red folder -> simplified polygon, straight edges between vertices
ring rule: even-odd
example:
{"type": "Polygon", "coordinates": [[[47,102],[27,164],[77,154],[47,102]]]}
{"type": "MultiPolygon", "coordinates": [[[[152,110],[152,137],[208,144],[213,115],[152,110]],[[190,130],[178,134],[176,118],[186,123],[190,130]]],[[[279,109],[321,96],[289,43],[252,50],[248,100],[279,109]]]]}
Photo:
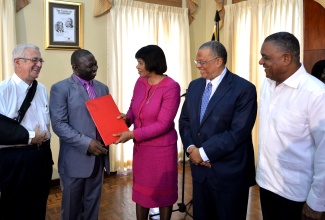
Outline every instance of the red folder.
{"type": "Polygon", "coordinates": [[[113,143],[119,139],[119,137],[115,137],[112,135],[123,132],[129,130],[124,120],[116,118],[121,114],[119,110],[110,94],[93,99],[89,100],[85,102],[87,108],[104,142],[106,146],[113,143]]]}

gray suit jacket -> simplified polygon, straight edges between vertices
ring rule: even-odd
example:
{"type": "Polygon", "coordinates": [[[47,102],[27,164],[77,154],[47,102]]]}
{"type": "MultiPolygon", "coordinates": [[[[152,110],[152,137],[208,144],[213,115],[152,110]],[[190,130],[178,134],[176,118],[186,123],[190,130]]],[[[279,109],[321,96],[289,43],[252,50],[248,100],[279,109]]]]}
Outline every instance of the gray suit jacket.
{"type": "MultiPolygon", "coordinates": [[[[87,178],[92,174],[95,163],[95,156],[87,154],[87,150],[92,139],[96,139],[96,127],[85,105],[85,101],[89,100],[88,94],[76,76],[73,73],[72,76],[53,85],[50,92],[50,113],[52,126],[54,133],[60,138],[60,148],[58,165],[59,173],[68,176],[76,178],[87,178]]],[[[98,97],[109,94],[108,86],[96,80],[93,80],[94,85],[98,97]]],[[[109,174],[109,155],[103,155],[105,158],[105,167],[108,174],[109,174]]]]}

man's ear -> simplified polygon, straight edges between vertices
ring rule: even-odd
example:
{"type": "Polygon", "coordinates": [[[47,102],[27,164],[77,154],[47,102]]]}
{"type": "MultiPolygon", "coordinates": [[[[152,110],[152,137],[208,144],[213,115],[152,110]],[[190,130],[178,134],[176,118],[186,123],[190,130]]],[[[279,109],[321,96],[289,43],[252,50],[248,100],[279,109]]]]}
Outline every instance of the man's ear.
{"type": "Polygon", "coordinates": [[[223,59],[220,57],[218,57],[215,62],[216,62],[217,66],[220,67],[223,65],[223,59]]]}
{"type": "Polygon", "coordinates": [[[78,66],[76,65],[72,65],[72,69],[75,71],[78,70],[78,66]]]}
{"type": "Polygon", "coordinates": [[[20,59],[18,58],[14,58],[14,64],[19,65],[20,63],[20,59]]]}
{"type": "Polygon", "coordinates": [[[289,53],[285,53],[283,56],[284,62],[288,64],[290,64],[292,61],[292,55],[289,53]]]}

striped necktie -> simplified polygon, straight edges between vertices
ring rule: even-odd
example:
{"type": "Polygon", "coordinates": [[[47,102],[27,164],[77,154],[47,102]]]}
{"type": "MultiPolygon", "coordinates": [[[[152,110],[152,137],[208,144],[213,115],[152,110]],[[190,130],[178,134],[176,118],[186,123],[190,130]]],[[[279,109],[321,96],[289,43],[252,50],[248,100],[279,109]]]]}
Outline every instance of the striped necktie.
{"type": "Polygon", "coordinates": [[[206,110],[207,106],[209,102],[210,97],[212,89],[212,85],[211,82],[209,82],[204,91],[202,98],[201,108],[200,117],[200,124],[201,122],[203,117],[206,110]]]}
{"type": "MultiPolygon", "coordinates": [[[[90,99],[92,99],[96,98],[95,90],[96,89],[92,88],[91,83],[90,81],[86,81],[85,84],[87,93],[88,93],[90,99]]],[[[96,138],[97,140],[102,142],[102,139],[96,127],[96,138]]]]}
{"type": "Polygon", "coordinates": [[[90,81],[86,81],[85,83],[86,87],[86,90],[88,94],[90,99],[92,99],[96,98],[96,93],[95,95],[94,87],[93,89],[90,81]]]}

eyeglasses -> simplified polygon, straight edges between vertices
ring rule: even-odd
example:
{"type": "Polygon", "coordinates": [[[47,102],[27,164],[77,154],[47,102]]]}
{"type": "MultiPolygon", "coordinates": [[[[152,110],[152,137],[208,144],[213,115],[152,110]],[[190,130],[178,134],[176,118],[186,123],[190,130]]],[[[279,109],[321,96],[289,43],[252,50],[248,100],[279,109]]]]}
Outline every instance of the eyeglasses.
{"type": "Polygon", "coordinates": [[[217,59],[218,58],[220,57],[216,57],[208,61],[203,61],[203,62],[196,60],[194,60],[194,62],[197,66],[198,63],[201,67],[202,66],[212,61],[217,59]]]}
{"type": "Polygon", "coordinates": [[[18,57],[18,59],[29,60],[33,62],[34,64],[38,64],[39,61],[42,65],[45,61],[41,58],[40,59],[38,58],[26,58],[18,57]]]}

